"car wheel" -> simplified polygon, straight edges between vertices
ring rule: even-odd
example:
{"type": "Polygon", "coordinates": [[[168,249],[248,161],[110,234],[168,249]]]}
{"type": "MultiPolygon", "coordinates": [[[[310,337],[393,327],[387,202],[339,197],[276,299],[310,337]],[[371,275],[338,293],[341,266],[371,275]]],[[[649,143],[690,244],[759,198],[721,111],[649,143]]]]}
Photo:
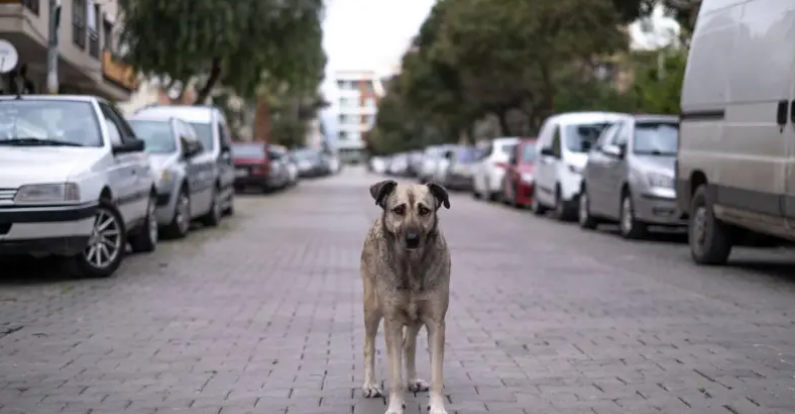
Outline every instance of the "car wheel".
{"type": "Polygon", "coordinates": [[[475,199],[481,199],[482,197],[481,193],[479,192],[477,183],[477,179],[473,177],[472,186],[472,194],[475,199]]]}
{"type": "Polygon", "coordinates": [[[532,197],[531,206],[531,210],[535,215],[540,216],[546,214],[548,209],[540,203],[538,196],[538,191],[537,187],[534,187],[532,197]]]}
{"type": "Polygon", "coordinates": [[[591,230],[595,229],[599,223],[590,213],[589,197],[586,189],[584,186],[579,197],[578,208],[578,223],[582,229],[591,230]]]}
{"type": "Polygon", "coordinates": [[[230,194],[227,203],[228,203],[226,207],[223,211],[223,215],[228,216],[233,216],[235,212],[234,204],[234,200],[235,196],[234,191],[230,191],[230,194]]]}
{"type": "Polygon", "coordinates": [[[502,189],[499,194],[501,199],[502,203],[508,206],[514,205],[515,194],[512,195],[509,193],[515,191],[515,187],[509,183],[509,179],[506,173],[506,177],[503,182],[502,189]]]}
{"type": "Polygon", "coordinates": [[[220,224],[221,218],[222,218],[221,203],[219,195],[219,189],[217,185],[213,190],[211,198],[211,204],[210,211],[202,217],[201,221],[203,225],[214,227],[220,224]]]}
{"type": "Polygon", "coordinates": [[[147,213],[143,223],[139,229],[136,229],[135,233],[129,235],[129,241],[133,252],[151,252],[155,251],[159,236],[156,214],[156,196],[154,192],[150,196],[147,208],[147,213]]]}
{"type": "Polygon", "coordinates": [[[733,235],[730,227],[716,218],[713,210],[706,197],[706,186],[702,185],[696,191],[692,199],[688,227],[688,237],[692,258],[697,264],[708,265],[723,265],[728,261],[733,245],[733,235]]]}
{"type": "Polygon", "coordinates": [[[625,191],[621,199],[619,228],[621,236],[627,239],[638,239],[642,238],[646,235],[647,229],[645,224],[637,220],[634,215],[634,207],[631,195],[629,191],[625,191]]]}
{"type": "Polygon", "coordinates": [[[68,272],[78,277],[103,278],[111,276],[119,267],[125,255],[125,247],[126,231],[122,217],[115,205],[109,200],[101,200],[98,207],[94,222],[94,226],[87,245],[82,253],[65,259],[65,267],[68,272]]]}
{"type": "Polygon", "coordinates": [[[165,235],[169,238],[178,239],[186,237],[189,232],[191,220],[191,209],[189,193],[187,189],[183,187],[181,190],[177,200],[173,217],[171,222],[164,230],[165,235]]]}
{"type": "Polygon", "coordinates": [[[555,193],[555,201],[553,211],[553,217],[560,221],[570,221],[572,216],[571,211],[569,204],[563,199],[560,187],[557,187],[555,193]]]}

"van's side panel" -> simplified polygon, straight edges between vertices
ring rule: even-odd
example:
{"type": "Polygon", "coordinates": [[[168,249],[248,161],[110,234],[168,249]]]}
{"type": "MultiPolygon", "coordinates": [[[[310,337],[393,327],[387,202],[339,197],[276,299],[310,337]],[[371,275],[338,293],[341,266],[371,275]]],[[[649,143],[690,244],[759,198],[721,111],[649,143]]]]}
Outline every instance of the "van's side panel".
{"type": "Polygon", "coordinates": [[[730,6],[728,0],[705,0],[702,4],[691,44],[683,85],[681,104],[681,118],[677,174],[677,199],[679,207],[682,211],[688,211],[692,192],[691,179],[700,174],[704,174],[710,181],[718,175],[719,161],[723,156],[719,154],[723,133],[723,124],[729,100],[729,83],[732,52],[742,14],[742,8],[739,1],[730,6]]]}

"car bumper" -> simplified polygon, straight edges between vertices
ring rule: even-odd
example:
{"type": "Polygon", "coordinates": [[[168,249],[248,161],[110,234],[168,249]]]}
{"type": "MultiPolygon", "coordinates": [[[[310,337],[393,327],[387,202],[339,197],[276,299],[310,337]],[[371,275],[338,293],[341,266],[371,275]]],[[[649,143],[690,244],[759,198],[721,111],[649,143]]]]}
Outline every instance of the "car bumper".
{"type": "Polygon", "coordinates": [[[0,208],[0,254],[47,254],[70,255],[77,254],[85,248],[92,231],[97,209],[97,203],[72,206],[21,207],[10,207],[0,208]]]}
{"type": "Polygon", "coordinates": [[[516,202],[521,205],[529,205],[532,203],[532,199],[534,188],[534,184],[532,183],[520,182],[517,187],[516,202]]]}
{"type": "Polygon", "coordinates": [[[635,215],[637,219],[646,223],[654,225],[673,226],[683,226],[688,223],[681,211],[677,208],[676,199],[668,197],[661,197],[657,195],[645,194],[641,194],[635,201],[635,215]]]}
{"type": "Polygon", "coordinates": [[[316,177],[326,175],[329,173],[328,169],[321,167],[313,167],[315,168],[305,169],[299,170],[299,177],[316,177]]]}
{"type": "Polygon", "coordinates": [[[472,177],[468,175],[453,174],[449,174],[446,178],[444,183],[448,188],[458,190],[468,190],[472,188],[472,177]]]}
{"type": "Polygon", "coordinates": [[[235,177],[235,186],[240,186],[244,187],[247,186],[266,187],[270,186],[271,181],[269,177],[265,175],[251,175],[244,177],[235,177]]]}

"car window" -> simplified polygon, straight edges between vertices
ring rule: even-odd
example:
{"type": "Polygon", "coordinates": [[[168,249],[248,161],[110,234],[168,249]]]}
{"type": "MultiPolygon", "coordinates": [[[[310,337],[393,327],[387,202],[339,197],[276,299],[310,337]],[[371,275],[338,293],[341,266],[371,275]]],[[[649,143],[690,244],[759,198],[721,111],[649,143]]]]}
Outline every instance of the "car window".
{"type": "Polygon", "coordinates": [[[616,131],[609,141],[611,145],[621,147],[626,145],[628,136],[627,135],[629,127],[628,123],[621,123],[618,127],[616,131]]]}
{"type": "Polygon", "coordinates": [[[640,123],[636,124],[633,136],[633,153],[640,155],[672,156],[676,154],[678,145],[679,125],[676,123],[664,122],[666,123],[640,123]]]}
{"type": "Polygon", "coordinates": [[[606,145],[611,142],[611,140],[617,131],[620,125],[619,123],[615,123],[610,126],[603,131],[595,146],[596,149],[600,149],[606,145]]]}
{"type": "Polygon", "coordinates": [[[234,157],[239,158],[263,158],[265,155],[265,147],[261,144],[253,144],[239,144],[233,145],[231,149],[234,157]]]}
{"type": "Polygon", "coordinates": [[[118,145],[135,137],[135,134],[127,122],[109,105],[101,101],[99,105],[105,119],[106,124],[111,142],[118,145]]]}
{"type": "Polygon", "coordinates": [[[137,138],[145,141],[145,149],[147,153],[158,154],[166,154],[173,153],[177,151],[176,141],[174,135],[171,121],[161,121],[139,120],[132,119],[129,123],[134,131],[137,138]]]}
{"type": "Polygon", "coordinates": [[[569,151],[576,152],[587,152],[597,141],[604,130],[612,124],[608,122],[597,122],[593,123],[582,123],[566,125],[563,136],[566,147],[569,151]]]}
{"type": "Polygon", "coordinates": [[[0,100],[0,144],[4,140],[15,140],[29,138],[45,141],[50,140],[55,145],[68,145],[98,147],[103,145],[99,121],[91,102],[75,100],[58,100],[26,98],[10,100],[0,100]]]}
{"type": "Polygon", "coordinates": [[[560,127],[555,124],[552,137],[553,135],[551,146],[553,153],[554,157],[558,158],[562,158],[562,143],[560,127]]]}
{"type": "Polygon", "coordinates": [[[212,151],[215,147],[214,143],[213,128],[212,124],[208,122],[190,122],[190,124],[193,128],[198,138],[201,142],[206,151],[212,151]]]}
{"type": "Polygon", "coordinates": [[[231,145],[231,138],[228,127],[224,121],[219,121],[216,125],[219,141],[222,147],[227,147],[231,145]]]}
{"type": "Polygon", "coordinates": [[[524,163],[531,163],[535,162],[537,156],[536,143],[534,142],[529,142],[522,145],[521,161],[524,163]]]}

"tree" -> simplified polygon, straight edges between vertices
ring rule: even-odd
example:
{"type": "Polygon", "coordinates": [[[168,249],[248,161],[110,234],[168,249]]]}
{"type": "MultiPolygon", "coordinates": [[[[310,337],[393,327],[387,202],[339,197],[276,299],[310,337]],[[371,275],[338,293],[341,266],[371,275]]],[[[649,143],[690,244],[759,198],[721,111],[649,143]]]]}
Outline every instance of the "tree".
{"type": "Polygon", "coordinates": [[[312,83],[318,69],[326,64],[320,48],[320,21],[323,8],[322,0],[307,0],[288,2],[277,0],[238,0],[231,2],[224,0],[136,0],[121,3],[124,23],[121,42],[129,47],[125,57],[142,74],[167,78],[174,82],[179,81],[186,85],[192,80],[201,77],[203,81],[197,93],[196,102],[201,103],[207,98],[216,85],[221,84],[229,88],[238,95],[247,98],[252,98],[263,73],[293,84],[312,83]]]}

